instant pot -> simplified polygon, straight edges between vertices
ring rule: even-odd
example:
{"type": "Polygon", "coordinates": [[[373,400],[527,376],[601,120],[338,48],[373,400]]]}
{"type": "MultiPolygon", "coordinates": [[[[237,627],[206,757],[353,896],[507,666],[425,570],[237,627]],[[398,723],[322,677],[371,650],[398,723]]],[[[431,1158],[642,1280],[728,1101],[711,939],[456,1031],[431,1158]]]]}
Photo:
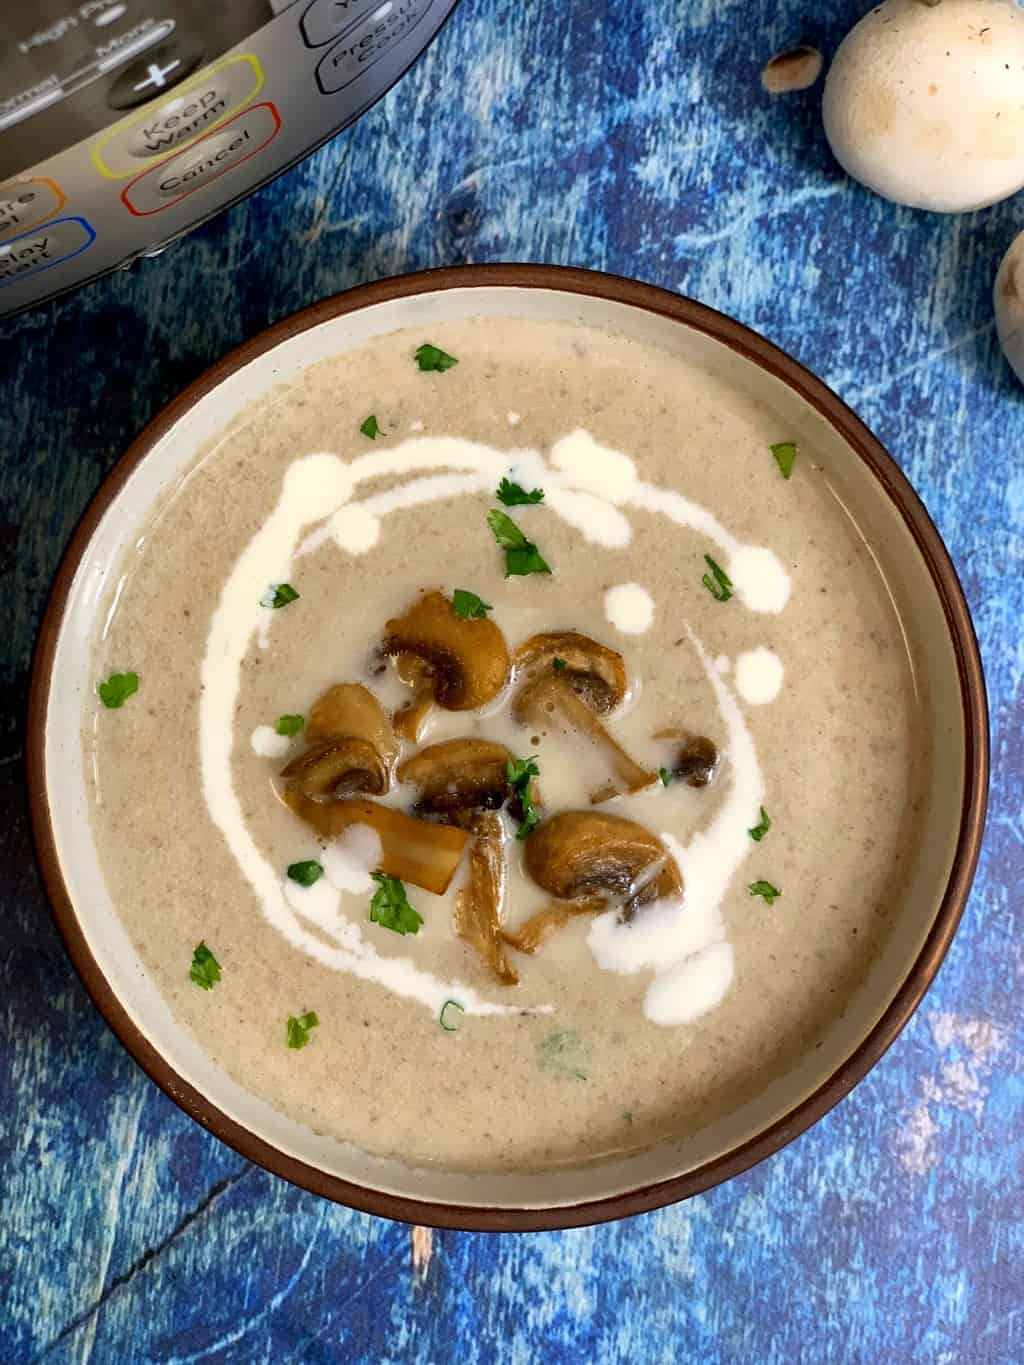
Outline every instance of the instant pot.
{"type": "Polygon", "coordinates": [[[356,119],[396,81],[434,36],[457,0],[83,0],[78,5],[60,0],[0,3],[0,315],[12,313],[155,251],[270,179],[356,119]]]}

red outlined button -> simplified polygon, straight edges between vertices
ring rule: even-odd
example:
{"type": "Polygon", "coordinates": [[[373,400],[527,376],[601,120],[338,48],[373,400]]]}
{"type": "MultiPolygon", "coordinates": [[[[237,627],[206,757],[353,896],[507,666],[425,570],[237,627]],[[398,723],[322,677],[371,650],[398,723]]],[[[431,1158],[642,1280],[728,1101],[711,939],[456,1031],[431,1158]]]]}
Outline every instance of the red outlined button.
{"type": "Polygon", "coordinates": [[[140,175],[126,186],[119,197],[134,216],[150,216],[171,207],[250,159],[274,140],[281,126],[281,120],[274,103],[266,102],[252,106],[180,152],[140,175]]]}

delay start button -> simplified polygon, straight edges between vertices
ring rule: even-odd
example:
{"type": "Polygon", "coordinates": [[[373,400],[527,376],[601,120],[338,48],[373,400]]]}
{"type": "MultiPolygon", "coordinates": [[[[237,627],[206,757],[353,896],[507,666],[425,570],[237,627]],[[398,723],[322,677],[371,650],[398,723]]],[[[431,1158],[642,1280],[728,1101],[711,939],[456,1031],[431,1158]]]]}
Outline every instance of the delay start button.
{"type": "Polygon", "coordinates": [[[251,107],[212,133],[138,177],[125,188],[121,200],[134,216],[148,216],[170,207],[249,159],[272,141],[280,127],[280,119],[274,104],[262,103],[251,107]]]}
{"type": "Polygon", "coordinates": [[[44,227],[19,235],[0,246],[0,289],[70,260],[88,248],[95,239],[95,232],[89,223],[80,216],[56,220],[44,227]]]}

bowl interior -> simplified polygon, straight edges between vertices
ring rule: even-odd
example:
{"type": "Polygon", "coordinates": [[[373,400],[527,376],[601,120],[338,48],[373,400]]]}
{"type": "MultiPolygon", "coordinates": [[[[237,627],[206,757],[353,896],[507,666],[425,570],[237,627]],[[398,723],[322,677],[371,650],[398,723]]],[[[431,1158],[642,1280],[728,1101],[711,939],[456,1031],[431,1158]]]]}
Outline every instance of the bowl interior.
{"type": "Polygon", "coordinates": [[[549,288],[482,283],[385,298],[302,327],[186,396],[141,447],[146,456],[115,476],[113,495],[83,529],[88,542],[73,549],[63,613],[59,590],[39,679],[42,777],[36,793],[44,866],[71,951],[96,1000],[140,1061],[187,1110],[244,1151],[294,1179],[363,1207],[467,1225],[502,1226],[501,1211],[554,1211],[537,1223],[585,1221],[572,1208],[643,1190],[640,1200],[608,1211],[631,1212],[710,1184],[782,1144],[840,1097],[894,1037],[941,959],[958,914],[949,894],[952,877],[964,893],[974,851],[964,852],[964,828],[979,817],[979,773],[985,763],[965,699],[964,640],[951,631],[949,595],[959,602],[958,587],[930,528],[895,472],[857,423],[833,398],[828,413],[819,407],[824,389],[718,316],[679,302],[672,317],[624,301],[549,288]],[[472,1175],[409,1167],[372,1157],[300,1126],[232,1082],[175,1020],[149,979],[111,903],[91,835],[80,729],[84,700],[92,694],[91,651],[125,549],[143,534],[154,505],[170,493],[208,441],[233,424],[246,406],[312,364],[398,328],[480,316],[572,320],[619,331],[713,370],[774,409],[819,462],[852,519],[862,528],[903,615],[942,781],[929,790],[920,852],[897,928],[845,1016],[835,1020],[821,1045],[786,1076],[738,1110],[705,1128],[628,1160],[537,1173],[472,1175]],[[435,1205],[433,1211],[381,1200],[380,1196],[435,1205]],[[937,584],[936,555],[950,581],[937,584]],[[450,1219],[435,1206],[459,1206],[450,1219]]]}

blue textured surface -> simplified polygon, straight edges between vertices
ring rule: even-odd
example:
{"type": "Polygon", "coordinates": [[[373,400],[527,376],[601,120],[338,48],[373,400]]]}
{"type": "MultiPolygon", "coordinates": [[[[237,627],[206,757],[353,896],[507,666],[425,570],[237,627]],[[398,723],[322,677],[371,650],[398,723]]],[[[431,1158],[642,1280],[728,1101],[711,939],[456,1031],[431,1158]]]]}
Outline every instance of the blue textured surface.
{"type": "Polygon", "coordinates": [[[408,78],[358,126],[276,183],[159,258],[0,328],[0,557],[4,610],[0,720],[0,1179],[0,1362],[105,1362],[553,1361],[634,1362],[1017,1362],[1024,1358],[1024,1146],[1022,674],[1024,670],[1024,394],[1000,359],[989,293],[999,258],[1020,225],[1021,200],[951,220],[896,209],[843,179],[820,133],[818,90],[771,100],[758,85],[762,61],[788,43],[808,40],[829,54],[865,4],[787,0],[568,0],[555,7],[510,0],[465,0],[440,40],[408,78]],[[423,266],[504,258],[578,264],[634,275],[693,295],[757,327],[819,372],[872,424],[921,491],[961,570],[983,645],[992,702],[995,779],[987,845],[972,902],[946,965],[922,1009],[885,1061],[829,1118],[776,1158],[726,1187],[656,1215],[592,1231],[516,1237],[419,1233],[330,1206],[255,1169],[196,1127],[136,1069],[86,1000],[52,930],[32,861],[22,794],[23,699],[32,640],[62,544],[103,475],[147,418],[224,350],[296,307],[358,282],[423,266]]]}

